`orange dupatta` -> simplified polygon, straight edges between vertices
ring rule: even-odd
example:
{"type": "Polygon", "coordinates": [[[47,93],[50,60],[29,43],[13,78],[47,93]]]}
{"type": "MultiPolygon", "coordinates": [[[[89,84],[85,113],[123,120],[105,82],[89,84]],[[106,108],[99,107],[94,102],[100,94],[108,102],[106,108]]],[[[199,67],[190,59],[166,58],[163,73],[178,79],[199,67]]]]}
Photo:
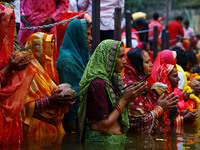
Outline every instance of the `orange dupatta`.
{"type": "Polygon", "coordinates": [[[55,36],[52,34],[49,35],[45,33],[39,32],[32,34],[29,38],[26,45],[28,47],[32,47],[31,50],[33,54],[36,59],[48,74],[54,82],[58,85],[59,83],[58,74],[56,69],[57,51],[56,47],[55,36]]]}

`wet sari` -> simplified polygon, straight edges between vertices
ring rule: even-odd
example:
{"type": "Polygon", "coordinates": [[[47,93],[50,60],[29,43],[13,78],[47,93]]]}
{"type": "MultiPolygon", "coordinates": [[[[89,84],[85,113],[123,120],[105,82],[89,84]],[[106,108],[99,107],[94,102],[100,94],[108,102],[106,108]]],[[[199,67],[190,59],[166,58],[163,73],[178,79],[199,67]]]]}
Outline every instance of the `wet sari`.
{"type": "MultiPolygon", "coordinates": [[[[1,79],[0,92],[0,100],[1,98],[0,105],[0,145],[4,144],[3,146],[7,146],[5,144],[21,144],[22,140],[22,134],[21,127],[22,129],[21,115],[20,113],[24,104],[32,79],[34,75],[34,70],[32,70],[30,66],[25,69],[20,71],[13,71],[9,74],[1,79]]],[[[8,62],[10,57],[13,52],[14,48],[14,34],[15,20],[14,13],[13,9],[8,8],[0,4],[0,22],[1,26],[0,31],[0,69],[2,69],[8,62]]]]}
{"type": "MultiPolygon", "coordinates": [[[[170,92],[166,95],[168,95],[174,91],[174,89],[172,89],[171,85],[168,78],[168,74],[172,71],[173,67],[176,66],[175,55],[176,54],[169,50],[164,50],[159,53],[154,62],[152,69],[152,77],[155,81],[156,82],[161,82],[167,85],[168,87],[168,89],[166,89],[170,92]]],[[[167,110],[169,111],[166,111],[161,119],[161,123],[163,130],[165,127],[165,131],[166,133],[169,132],[170,128],[171,119],[169,115],[171,110],[167,110]]],[[[173,110],[173,118],[176,118],[177,113],[177,109],[175,107],[173,110]]],[[[179,121],[180,127],[182,122],[180,121],[179,121]]],[[[180,118],[178,119],[181,120],[180,118]]]]}
{"type": "MultiPolygon", "coordinates": [[[[168,87],[168,89],[166,89],[170,92],[166,95],[168,95],[172,93],[174,89],[171,86],[170,82],[168,78],[169,73],[173,70],[174,66],[174,65],[167,64],[164,64],[160,65],[157,69],[155,73],[155,76],[151,76],[154,78],[155,82],[160,82],[167,85],[168,87]]],[[[172,128],[170,126],[172,119],[170,116],[170,112],[173,110],[171,108],[171,110],[167,110],[164,114],[164,120],[161,120],[165,122],[161,122],[162,124],[162,128],[166,130],[163,131],[168,132],[170,132],[168,131],[172,128]]],[[[174,107],[173,112],[173,119],[176,118],[177,113],[177,109],[175,108],[174,107]]],[[[179,122],[180,126],[182,122],[180,120],[180,124],[179,122]]],[[[173,121],[173,127],[174,125],[174,119],[173,121]]],[[[178,119],[182,120],[180,118],[178,119]]],[[[154,69],[154,66],[153,67],[154,69]]]]}
{"type": "MultiPolygon", "coordinates": [[[[87,25],[86,20],[84,19],[76,19],[78,20],[73,20],[68,26],[66,30],[64,39],[61,46],[58,59],[57,62],[57,68],[59,76],[59,79],[60,83],[69,83],[76,92],[78,94],[80,90],[79,89],[79,83],[88,61],[90,57],[90,52],[88,40],[87,25]]],[[[68,114],[66,114],[63,121],[64,127],[67,132],[72,132],[76,130],[77,120],[76,122],[77,117],[77,113],[79,106],[79,99],[78,99],[75,104],[72,105],[68,114]]]]}
{"type": "Polygon", "coordinates": [[[104,88],[107,93],[108,97],[107,101],[111,104],[110,112],[112,112],[117,104],[121,96],[117,94],[111,82],[111,78],[113,77],[117,87],[121,90],[123,87],[123,81],[120,73],[116,74],[115,72],[114,74],[114,69],[121,42],[112,40],[103,40],[98,46],[94,52],[90,60],[87,65],[82,78],[79,84],[80,86],[80,106],[78,114],[79,118],[79,128],[80,140],[90,143],[107,144],[120,144],[126,142],[126,137],[125,135],[128,130],[129,126],[128,113],[129,113],[128,108],[128,106],[125,107],[122,113],[118,119],[121,125],[122,130],[121,128],[123,134],[119,135],[116,135],[109,132],[105,135],[99,132],[100,131],[95,131],[91,129],[92,122],[93,121],[88,118],[87,111],[88,107],[88,97],[89,87],[93,80],[97,79],[97,78],[102,80],[105,84],[105,88],[104,88]]]}

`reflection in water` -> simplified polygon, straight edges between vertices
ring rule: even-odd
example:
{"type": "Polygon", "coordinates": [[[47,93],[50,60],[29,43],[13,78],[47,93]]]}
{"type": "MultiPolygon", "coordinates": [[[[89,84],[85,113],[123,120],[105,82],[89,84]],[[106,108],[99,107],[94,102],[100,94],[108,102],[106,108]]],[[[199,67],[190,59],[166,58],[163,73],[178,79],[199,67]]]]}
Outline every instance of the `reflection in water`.
{"type": "MultiPolygon", "coordinates": [[[[76,137],[73,133],[72,135],[68,134],[64,136],[61,135],[58,139],[54,140],[56,139],[52,137],[40,138],[24,138],[24,141],[21,148],[23,150],[38,150],[42,149],[55,150],[69,150],[73,149],[78,150],[158,150],[177,150],[200,149],[200,137],[198,132],[196,132],[200,130],[192,126],[185,126],[183,134],[177,134],[173,132],[167,134],[143,135],[133,135],[127,134],[128,139],[126,144],[122,145],[106,145],[88,144],[86,143],[84,144],[76,142],[76,137]]],[[[13,145],[13,147],[12,148],[11,144],[9,149],[14,150],[16,150],[21,149],[13,145]]]]}

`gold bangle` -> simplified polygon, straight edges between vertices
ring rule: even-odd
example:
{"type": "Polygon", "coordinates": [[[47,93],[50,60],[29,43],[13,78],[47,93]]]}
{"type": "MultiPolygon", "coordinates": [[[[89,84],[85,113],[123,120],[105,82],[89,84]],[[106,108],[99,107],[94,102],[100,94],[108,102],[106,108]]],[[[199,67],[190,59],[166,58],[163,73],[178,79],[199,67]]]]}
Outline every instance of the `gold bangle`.
{"type": "Polygon", "coordinates": [[[152,110],[157,116],[158,119],[163,113],[163,111],[162,107],[158,106],[155,106],[153,110],[152,110]]]}

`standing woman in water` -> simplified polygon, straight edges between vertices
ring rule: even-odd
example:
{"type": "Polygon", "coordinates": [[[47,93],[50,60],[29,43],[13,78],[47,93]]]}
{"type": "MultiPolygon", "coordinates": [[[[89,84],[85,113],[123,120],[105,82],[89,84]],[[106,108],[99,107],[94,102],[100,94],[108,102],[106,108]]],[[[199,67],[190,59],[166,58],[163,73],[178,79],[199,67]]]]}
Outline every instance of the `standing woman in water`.
{"type": "MultiPolygon", "coordinates": [[[[129,120],[130,124],[130,128],[129,132],[132,133],[148,134],[149,133],[159,132],[159,128],[158,119],[160,118],[164,111],[169,109],[173,107],[172,104],[177,102],[175,100],[171,105],[170,102],[172,102],[175,98],[170,97],[164,98],[164,96],[160,96],[157,100],[155,94],[151,91],[150,86],[146,92],[146,95],[141,95],[134,99],[129,107],[130,109],[129,120]]],[[[135,48],[130,50],[127,54],[126,58],[127,62],[125,65],[125,75],[123,79],[125,86],[138,82],[143,79],[147,76],[151,74],[152,68],[152,64],[149,57],[148,53],[144,50],[140,48],[135,48]]],[[[150,76],[147,80],[149,86],[154,82],[152,78],[150,76]]]]}
{"type": "Polygon", "coordinates": [[[98,46],[94,52],[86,68],[82,78],[80,82],[80,106],[78,116],[79,114],[79,127],[80,137],[82,141],[87,142],[93,142],[101,144],[118,144],[126,142],[126,133],[129,129],[128,110],[128,103],[134,99],[139,96],[146,87],[146,84],[143,82],[135,86],[129,86],[122,92],[123,85],[123,81],[121,76],[121,72],[126,62],[124,56],[124,49],[121,42],[112,40],[103,40],[98,46]]]}
{"type": "MultiPolygon", "coordinates": [[[[77,94],[79,94],[79,83],[81,79],[86,66],[89,60],[91,55],[91,51],[90,49],[92,40],[91,31],[91,24],[90,24],[84,19],[76,19],[69,23],[69,25],[67,26],[64,39],[60,48],[59,56],[57,62],[57,67],[59,78],[60,83],[69,83],[72,87],[72,89],[76,90],[77,94]]],[[[78,98],[75,103],[71,106],[69,112],[64,116],[63,123],[65,131],[70,133],[76,131],[77,125],[77,114],[79,106],[79,98],[78,98]]]]}

